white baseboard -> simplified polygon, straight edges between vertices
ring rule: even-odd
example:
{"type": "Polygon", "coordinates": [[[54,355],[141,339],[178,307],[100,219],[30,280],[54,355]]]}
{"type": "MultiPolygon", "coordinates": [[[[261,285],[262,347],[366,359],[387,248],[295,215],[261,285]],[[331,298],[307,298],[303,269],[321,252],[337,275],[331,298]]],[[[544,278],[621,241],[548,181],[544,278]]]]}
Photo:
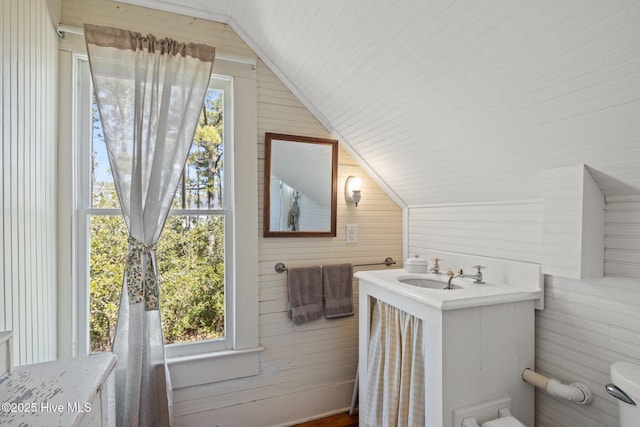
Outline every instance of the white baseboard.
{"type": "Polygon", "coordinates": [[[174,419],[173,427],[198,427],[202,426],[221,427],[242,427],[251,426],[272,427],[287,426],[349,411],[353,385],[353,381],[348,381],[284,395],[244,403],[208,411],[180,416],[174,419]]]}

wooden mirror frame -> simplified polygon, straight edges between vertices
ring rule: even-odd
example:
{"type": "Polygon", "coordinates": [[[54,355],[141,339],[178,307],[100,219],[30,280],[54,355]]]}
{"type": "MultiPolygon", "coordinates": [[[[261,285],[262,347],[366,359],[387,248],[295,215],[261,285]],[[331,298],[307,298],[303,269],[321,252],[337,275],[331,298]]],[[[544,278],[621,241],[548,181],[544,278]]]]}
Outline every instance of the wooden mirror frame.
{"type": "Polygon", "coordinates": [[[336,237],[337,210],[337,180],[338,158],[338,141],[331,139],[292,135],[273,133],[265,133],[265,156],[264,179],[263,233],[263,237],[336,237]],[[272,140],[313,144],[321,144],[330,146],[332,150],[331,155],[331,210],[330,227],[327,231],[322,230],[318,231],[285,231],[277,230],[275,231],[270,229],[271,181],[272,140]]]}

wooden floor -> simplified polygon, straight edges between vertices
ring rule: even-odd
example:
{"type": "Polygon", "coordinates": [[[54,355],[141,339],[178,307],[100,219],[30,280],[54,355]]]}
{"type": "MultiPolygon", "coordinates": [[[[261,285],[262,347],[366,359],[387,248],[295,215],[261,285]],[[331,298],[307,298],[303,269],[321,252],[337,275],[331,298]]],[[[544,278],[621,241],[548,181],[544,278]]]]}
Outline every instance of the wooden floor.
{"type": "Polygon", "coordinates": [[[347,413],[344,413],[317,420],[295,425],[294,427],[358,427],[358,415],[351,416],[347,413]]]}

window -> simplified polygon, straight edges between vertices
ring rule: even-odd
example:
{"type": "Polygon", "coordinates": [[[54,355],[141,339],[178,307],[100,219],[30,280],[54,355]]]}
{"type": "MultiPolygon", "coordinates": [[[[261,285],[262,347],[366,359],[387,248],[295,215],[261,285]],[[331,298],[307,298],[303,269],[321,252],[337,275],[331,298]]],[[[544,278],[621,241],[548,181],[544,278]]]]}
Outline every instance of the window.
{"type": "MultiPolygon", "coordinates": [[[[174,386],[179,387],[256,374],[258,367],[257,304],[257,140],[255,67],[249,62],[216,59],[213,78],[182,180],[176,192],[174,203],[158,245],[158,257],[161,282],[161,309],[168,361],[174,386]],[[243,266],[234,265],[236,254],[242,254],[243,266]],[[203,363],[207,363],[207,373],[202,373],[203,363]],[[243,310],[234,309],[241,301],[243,310]]],[[[69,175],[75,187],[74,236],[68,262],[74,266],[77,298],[77,336],[75,340],[79,354],[108,350],[116,320],[127,246],[126,233],[109,167],[96,108],[92,101],[89,70],[86,58],[74,54],[73,71],[77,84],[73,91],[74,119],[69,122],[75,142],[69,144],[61,143],[61,151],[75,158],[73,172],[60,171],[69,175]]]]}
{"type": "MultiPolygon", "coordinates": [[[[231,79],[217,76],[212,78],[205,100],[194,139],[173,204],[158,244],[158,267],[161,279],[161,312],[165,344],[207,341],[207,347],[212,350],[232,348],[225,332],[232,327],[226,314],[231,305],[227,302],[226,284],[233,269],[225,266],[233,260],[224,254],[232,253],[232,210],[225,193],[231,191],[232,161],[225,152],[233,153],[233,146],[228,123],[232,123],[231,79]]],[[[79,180],[89,184],[80,197],[84,224],[88,224],[89,328],[89,348],[91,353],[109,351],[115,331],[125,258],[127,253],[127,231],[121,214],[96,103],[91,102],[91,135],[84,147],[91,148],[80,152],[80,161],[88,165],[80,169],[90,173],[79,180]]],[[[170,354],[176,350],[168,348],[166,352],[170,354]]]]}

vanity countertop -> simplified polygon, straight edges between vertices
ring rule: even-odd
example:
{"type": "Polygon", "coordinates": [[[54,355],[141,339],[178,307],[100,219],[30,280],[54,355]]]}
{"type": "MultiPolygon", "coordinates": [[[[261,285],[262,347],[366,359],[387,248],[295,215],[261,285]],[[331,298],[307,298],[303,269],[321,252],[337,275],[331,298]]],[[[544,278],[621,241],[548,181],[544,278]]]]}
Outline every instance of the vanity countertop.
{"type": "Polygon", "coordinates": [[[354,274],[361,282],[367,282],[389,291],[440,310],[451,310],[497,304],[540,299],[541,295],[540,290],[518,285],[517,283],[505,284],[488,282],[483,284],[475,284],[471,278],[453,278],[452,284],[459,286],[459,289],[451,290],[424,288],[403,283],[399,280],[410,279],[422,279],[440,281],[445,286],[449,278],[446,274],[416,274],[408,273],[403,269],[394,269],[390,270],[360,271],[354,274]]]}

